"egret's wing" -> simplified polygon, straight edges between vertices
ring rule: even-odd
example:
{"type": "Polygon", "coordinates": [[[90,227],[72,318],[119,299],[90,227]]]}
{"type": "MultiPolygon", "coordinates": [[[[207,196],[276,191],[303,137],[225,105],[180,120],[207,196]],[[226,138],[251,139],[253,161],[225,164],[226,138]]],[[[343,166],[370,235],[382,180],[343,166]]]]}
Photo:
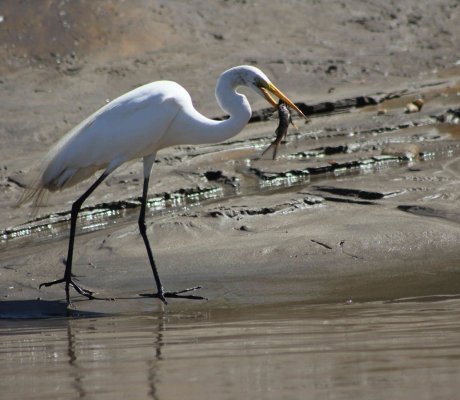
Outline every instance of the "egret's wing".
{"type": "Polygon", "coordinates": [[[180,109],[180,105],[176,98],[181,95],[179,85],[165,82],[155,82],[132,91],[116,99],[91,115],[67,133],[48,153],[44,160],[35,180],[30,189],[24,193],[20,201],[22,203],[39,198],[43,189],[58,190],[75,184],[87,178],[98,170],[107,169],[113,170],[121,164],[134,158],[155,153],[157,144],[180,109]]]}

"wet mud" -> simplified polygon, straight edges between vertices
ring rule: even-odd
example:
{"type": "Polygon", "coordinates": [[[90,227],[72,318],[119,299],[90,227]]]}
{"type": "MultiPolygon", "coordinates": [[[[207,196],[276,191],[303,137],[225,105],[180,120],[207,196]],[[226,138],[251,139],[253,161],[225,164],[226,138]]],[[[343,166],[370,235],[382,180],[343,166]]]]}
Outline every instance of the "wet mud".
{"type": "MultiPolygon", "coordinates": [[[[261,153],[272,141],[276,119],[250,123],[243,134],[220,145],[178,147],[159,156],[156,165],[169,187],[168,191],[152,193],[149,199],[149,230],[162,261],[169,265],[162,272],[169,285],[190,286],[203,283],[210,304],[219,307],[235,302],[245,304],[284,301],[328,302],[348,299],[385,300],[409,295],[420,296],[457,293],[458,288],[451,274],[457,274],[457,242],[460,237],[459,214],[455,206],[459,195],[460,146],[456,136],[459,81],[454,75],[450,80],[421,83],[409,92],[382,94],[371,105],[342,107],[351,100],[337,101],[339,111],[310,113],[313,122],[291,129],[280,146],[277,161],[261,153]],[[387,276],[390,271],[409,275],[418,284],[404,291],[387,276]],[[428,100],[418,113],[404,113],[404,103],[421,96],[428,100]],[[366,290],[356,289],[354,278],[337,291],[337,280],[360,273],[366,290]],[[435,273],[438,287],[418,275],[435,273]],[[442,267],[436,265],[438,251],[442,252],[442,267]],[[380,266],[382,254],[388,261],[380,266]],[[259,297],[264,292],[272,293],[269,297],[259,297]]],[[[79,270],[83,268],[84,280],[106,297],[119,299],[113,303],[78,301],[74,303],[76,312],[113,312],[117,310],[141,310],[155,308],[158,304],[137,298],[140,282],[150,279],[136,227],[137,216],[140,204],[138,195],[89,205],[83,208],[78,226],[79,270]],[[143,270],[127,279],[125,264],[128,259],[143,270]]],[[[46,300],[63,296],[59,287],[37,291],[38,280],[59,275],[57,248],[63,253],[68,232],[69,210],[40,214],[29,222],[2,230],[0,246],[5,262],[3,268],[7,290],[4,298],[11,306],[3,315],[18,313],[31,296],[46,300]],[[27,272],[28,282],[17,280],[17,274],[39,248],[45,258],[27,272]],[[43,262],[51,264],[43,269],[43,262]]],[[[121,188],[139,188],[139,179],[129,170],[110,181],[106,190],[122,193],[121,188]]],[[[48,315],[48,307],[44,301],[43,315],[48,315]]]]}

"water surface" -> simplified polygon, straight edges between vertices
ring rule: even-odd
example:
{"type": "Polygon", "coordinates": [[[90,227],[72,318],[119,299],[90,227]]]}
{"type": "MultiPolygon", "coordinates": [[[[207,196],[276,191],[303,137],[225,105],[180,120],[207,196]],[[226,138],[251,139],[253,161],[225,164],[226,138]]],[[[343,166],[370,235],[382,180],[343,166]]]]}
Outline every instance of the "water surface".
{"type": "Polygon", "coordinates": [[[163,312],[149,314],[27,320],[2,320],[0,324],[0,384],[3,399],[127,399],[256,399],[365,399],[454,399],[460,389],[460,323],[457,317],[460,311],[460,300],[453,298],[434,298],[387,303],[383,302],[318,305],[294,304],[242,307],[201,311],[163,312]]]}

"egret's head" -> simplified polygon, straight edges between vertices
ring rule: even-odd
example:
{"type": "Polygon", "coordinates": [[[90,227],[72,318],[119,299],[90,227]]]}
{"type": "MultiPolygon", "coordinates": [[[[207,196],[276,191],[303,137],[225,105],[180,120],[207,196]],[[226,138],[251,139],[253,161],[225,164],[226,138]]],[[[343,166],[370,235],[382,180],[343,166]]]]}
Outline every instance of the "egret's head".
{"type": "Polygon", "coordinates": [[[242,84],[252,88],[257,93],[263,96],[273,107],[278,108],[278,101],[273,98],[272,95],[280,99],[291,108],[297,111],[300,116],[308,120],[308,119],[298,107],[284,94],[278,89],[260,69],[252,66],[241,66],[237,67],[242,84]]]}

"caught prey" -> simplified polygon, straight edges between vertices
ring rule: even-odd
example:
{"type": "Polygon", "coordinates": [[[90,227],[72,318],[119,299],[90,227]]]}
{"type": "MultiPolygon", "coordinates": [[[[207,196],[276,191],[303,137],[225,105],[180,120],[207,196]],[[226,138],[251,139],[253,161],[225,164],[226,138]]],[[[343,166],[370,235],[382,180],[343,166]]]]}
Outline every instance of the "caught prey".
{"type": "Polygon", "coordinates": [[[275,140],[263,151],[262,156],[270,149],[273,148],[273,160],[277,159],[276,158],[278,147],[282,140],[286,137],[289,125],[291,124],[297,129],[296,125],[293,123],[291,113],[288,107],[284,101],[280,99],[278,103],[278,113],[279,123],[277,128],[275,132],[276,136],[275,140]]]}

